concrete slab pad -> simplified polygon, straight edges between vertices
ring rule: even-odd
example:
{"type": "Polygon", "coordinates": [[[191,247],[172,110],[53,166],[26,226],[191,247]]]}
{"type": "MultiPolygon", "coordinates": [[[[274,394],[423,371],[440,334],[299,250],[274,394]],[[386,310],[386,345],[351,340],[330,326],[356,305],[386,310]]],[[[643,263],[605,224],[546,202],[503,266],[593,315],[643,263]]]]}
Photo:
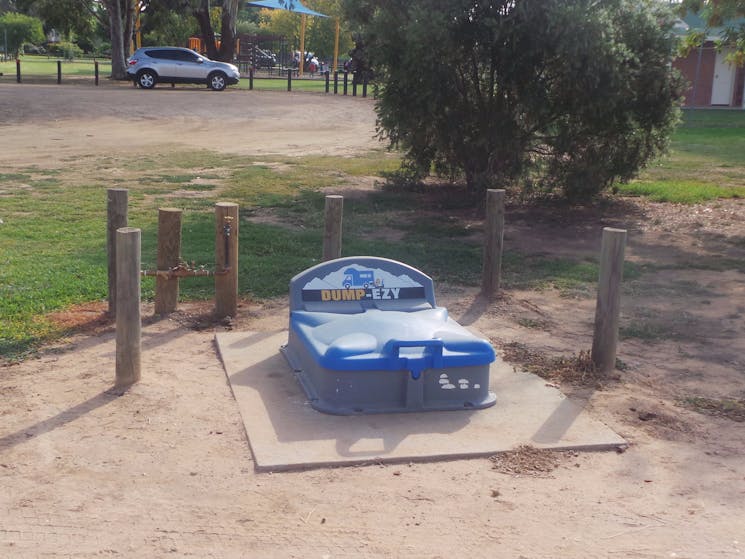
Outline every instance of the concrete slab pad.
{"type": "Polygon", "coordinates": [[[376,462],[402,462],[490,456],[526,444],[536,447],[563,450],[606,450],[625,445],[625,441],[602,423],[593,419],[576,403],[535,375],[514,371],[511,366],[498,362],[490,370],[490,389],[497,394],[497,405],[483,410],[476,410],[349,416],[334,416],[321,413],[311,408],[291,369],[278,349],[287,342],[287,331],[272,333],[234,332],[216,334],[216,340],[226,373],[245,425],[257,470],[272,471],[376,462]]]}

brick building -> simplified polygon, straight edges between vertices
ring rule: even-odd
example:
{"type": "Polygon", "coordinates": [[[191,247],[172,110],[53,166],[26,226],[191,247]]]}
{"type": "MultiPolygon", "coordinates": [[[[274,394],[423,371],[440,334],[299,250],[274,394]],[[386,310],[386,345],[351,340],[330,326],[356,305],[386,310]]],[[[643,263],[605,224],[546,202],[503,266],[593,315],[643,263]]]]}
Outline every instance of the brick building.
{"type": "Polygon", "coordinates": [[[692,30],[706,30],[706,39],[701,46],[692,50],[687,56],[676,59],[673,64],[685,77],[690,84],[686,93],[684,107],[722,107],[745,108],[745,68],[736,66],[727,62],[727,56],[731,51],[727,49],[718,50],[715,43],[722,35],[722,28],[706,28],[702,19],[690,13],[676,26],[676,30],[682,34],[692,30]]]}

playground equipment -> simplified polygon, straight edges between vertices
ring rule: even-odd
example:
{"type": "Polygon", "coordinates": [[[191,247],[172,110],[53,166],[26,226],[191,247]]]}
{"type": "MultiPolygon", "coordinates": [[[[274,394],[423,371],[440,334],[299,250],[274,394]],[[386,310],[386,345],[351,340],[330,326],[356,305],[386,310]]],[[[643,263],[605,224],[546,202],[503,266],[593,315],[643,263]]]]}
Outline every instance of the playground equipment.
{"type": "Polygon", "coordinates": [[[447,309],[436,306],[432,279],[420,271],[401,262],[375,257],[346,257],[322,263],[295,276],[290,282],[290,323],[288,344],[282,349],[313,407],[322,412],[341,415],[373,413],[479,409],[494,405],[497,397],[489,391],[489,366],[495,359],[494,350],[487,341],[475,336],[448,316],[447,309]]]}

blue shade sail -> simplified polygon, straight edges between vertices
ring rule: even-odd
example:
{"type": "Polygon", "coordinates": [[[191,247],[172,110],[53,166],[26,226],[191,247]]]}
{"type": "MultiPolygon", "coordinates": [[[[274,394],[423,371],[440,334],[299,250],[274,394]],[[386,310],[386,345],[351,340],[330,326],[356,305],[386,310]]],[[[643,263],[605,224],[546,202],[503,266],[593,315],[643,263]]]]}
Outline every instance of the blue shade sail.
{"type": "Polygon", "coordinates": [[[330,17],[310,9],[305,6],[298,0],[256,0],[247,3],[248,6],[253,6],[271,9],[285,10],[307,15],[322,17],[330,17]]]}

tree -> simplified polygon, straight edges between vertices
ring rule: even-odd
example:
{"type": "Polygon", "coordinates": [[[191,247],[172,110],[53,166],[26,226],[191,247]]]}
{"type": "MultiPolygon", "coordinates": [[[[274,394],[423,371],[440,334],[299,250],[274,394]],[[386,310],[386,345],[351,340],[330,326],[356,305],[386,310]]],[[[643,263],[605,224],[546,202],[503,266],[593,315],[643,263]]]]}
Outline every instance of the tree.
{"type": "Polygon", "coordinates": [[[652,0],[428,0],[346,0],[346,12],[363,33],[368,58],[379,85],[377,111],[380,134],[405,152],[405,169],[415,177],[426,176],[432,167],[439,175],[464,178],[471,189],[516,183],[517,179],[537,172],[547,188],[561,188],[569,199],[587,199],[618,180],[627,180],[665,148],[678,117],[683,82],[670,67],[674,44],[671,13],[652,0]]]}
{"type": "Polygon", "coordinates": [[[108,15],[108,21],[111,40],[111,57],[112,79],[123,80],[127,79],[126,71],[127,67],[126,61],[131,53],[131,40],[133,31],[136,7],[135,0],[101,0],[108,15]]]}
{"type": "Polygon", "coordinates": [[[17,13],[9,12],[0,16],[0,28],[3,32],[3,41],[7,39],[7,43],[8,52],[15,52],[18,58],[24,43],[33,43],[37,44],[43,42],[45,38],[42,27],[42,22],[37,18],[23,14],[17,13]]]}
{"type": "Polygon", "coordinates": [[[79,36],[90,37],[93,32],[93,25],[94,21],[91,0],[18,0],[17,4],[20,11],[40,18],[44,23],[46,29],[55,29],[66,37],[73,33],[79,36]]]}
{"type": "Polygon", "coordinates": [[[218,49],[212,18],[213,10],[210,0],[199,0],[193,7],[193,14],[199,26],[201,36],[207,51],[207,57],[212,59],[232,62],[235,54],[236,25],[240,4],[239,0],[223,0],[222,5],[219,9],[220,19],[220,45],[218,49]]]}
{"type": "Polygon", "coordinates": [[[143,44],[150,45],[186,45],[189,38],[199,32],[192,14],[185,14],[177,10],[163,9],[156,9],[152,6],[143,14],[142,23],[143,44]]]}

